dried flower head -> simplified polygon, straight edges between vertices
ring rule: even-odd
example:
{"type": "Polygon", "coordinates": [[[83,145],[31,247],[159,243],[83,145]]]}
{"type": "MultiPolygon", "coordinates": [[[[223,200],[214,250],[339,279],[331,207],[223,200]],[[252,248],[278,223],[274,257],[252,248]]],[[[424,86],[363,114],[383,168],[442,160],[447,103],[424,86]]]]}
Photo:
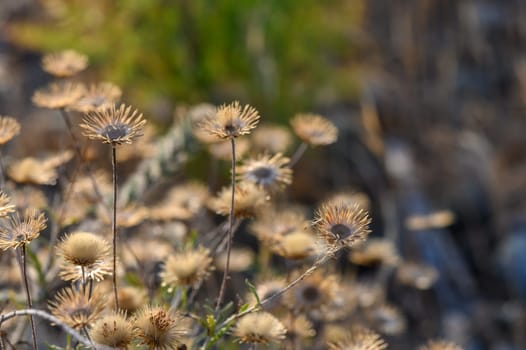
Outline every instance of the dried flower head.
{"type": "Polygon", "coordinates": [[[288,151],[287,150],[292,143],[292,136],[290,132],[287,128],[277,125],[262,125],[257,128],[253,133],[251,138],[253,146],[260,152],[269,152],[272,154],[288,151]]]}
{"type": "Polygon", "coordinates": [[[301,231],[310,225],[303,212],[294,208],[285,208],[281,209],[273,208],[272,209],[264,210],[251,225],[251,230],[262,243],[270,246],[278,242],[284,236],[296,232],[301,231]]]}
{"type": "Polygon", "coordinates": [[[185,286],[189,287],[192,286],[196,287],[207,277],[213,268],[212,261],[209,249],[200,246],[198,249],[194,250],[183,251],[169,257],[164,267],[164,270],[161,274],[163,285],[172,286],[185,286]]]}
{"type": "Polygon", "coordinates": [[[372,307],[368,312],[368,316],[370,321],[374,327],[382,333],[388,335],[396,335],[400,334],[405,331],[407,325],[405,317],[399,309],[392,305],[386,304],[382,304],[372,307]]]}
{"type": "Polygon", "coordinates": [[[337,248],[345,246],[351,246],[361,241],[365,240],[370,232],[368,226],[371,220],[367,212],[360,208],[356,205],[348,206],[341,204],[330,204],[323,204],[317,212],[314,222],[315,227],[319,236],[328,246],[337,248]]]}
{"type": "Polygon", "coordinates": [[[145,291],[136,287],[126,286],[119,286],[118,292],[119,308],[125,311],[129,314],[133,314],[141,307],[146,303],[147,297],[145,291]]]}
{"type": "Polygon", "coordinates": [[[256,127],[259,121],[260,117],[257,111],[252,107],[248,105],[241,107],[238,101],[236,101],[228,105],[223,105],[218,108],[215,114],[206,118],[200,125],[203,129],[211,134],[223,139],[229,139],[248,134],[256,127]]]}
{"type": "Polygon", "coordinates": [[[136,334],[140,341],[140,345],[144,345],[153,350],[177,350],[178,346],[181,342],[183,338],[187,333],[187,329],[182,323],[182,317],[175,313],[171,313],[162,307],[150,306],[146,306],[137,312],[134,328],[135,328],[136,334]]]}
{"type": "Polygon", "coordinates": [[[285,338],[287,330],[280,321],[271,314],[267,312],[257,312],[248,314],[239,319],[234,330],[234,334],[238,339],[240,343],[258,343],[262,344],[277,343],[285,338]]]}
{"type": "Polygon", "coordinates": [[[53,83],[46,88],[37,90],[32,97],[32,102],[39,107],[51,109],[61,109],[66,108],[75,103],[85,92],[85,88],[82,84],[67,82],[61,83],[53,83]]]}
{"type": "MultiPolygon", "coordinates": [[[[227,161],[230,161],[232,156],[231,143],[228,141],[223,141],[222,140],[208,145],[208,150],[212,156],[216,159],[227,161]]],[[[239,159],[243,158],[250,149],[250,144],[249,140],[241,138],[241,139],[236,140],[236,158],[239,159]]]]}
{"type": "Polygon", "coordinates": [[[7,175],[17,183],[27,183],[41,185],[55,185],[58,177],[57,168],[70,160],[73,156],[73,152],[69,151],[65,151],[42,160],[30,157],[24,158],[11,164],[7,170],[7,175]]]}
{"type": "Polygon", "coordinates": [[[89,232],[73,232],[62,239],[58,245],[58,254],[64,258],[66,262],[75,265],[87,267],[99,263],[109,256],[110,246],[106,240],[96,234],[89,232]]]}
{"type": "Polygon", "coordinates": [[[434,267],[430,265],[426,265],[421,263],[411,262],[404,262],[398,267],[396,276],[399,281],[404,284],[414,287],[418,289],[425,290],[431,288],[437,280],[439,276],[438,270],[434,267]]]}
{"type": "Polygon", "coordinates": [[[118,86],[108,82],[101,82],[103,83],[93,84],[89,86],[81,97],[73,104],[69,108],[76,111],[84,113],[103,111],[109,108],[120,99],[122,92],[118,86]]]}
{"type": "Polygon", "coordinates": [[[314,235],[310,232],[300,230],[288,234],[277,239],[271,246],[272,251],[277,254],[282,256],[287,259],[296,260],[300,260],[315,256],[320,252],[320,247],[314,235]]]}
{"type": "Polygon", "coordinates": [[[15,205],[11,203],[11,201],[10,197],[6,194],[4,192],[0,191],[0,218],[6,216],[11,213],[15,211],[15,205]]]}
{"type": "Polygon", "coordinates": [[[0,116],[0,145],[5,144],[13,138],[20,133],[21,126],[19,122],[15,118],[8,116],[0,116]]]}
{"type": "Polygon", "coordinates": [[[165,198],[160,204],[155,206],[150,209],[150,215],[152,219],[159,220],[188,220],[198,214],[205,204],[209,197],[209,192],[207,188],[204,184],[197,182],[189,182],[175,186],[170,190],[165,198]]]}
{"type": "Polygon", "coordinates": [[[418,350],[464,350],[459,346],[452,342],[447,341],[443,340],[430,340],[424,345],[418,348],[418,350]]]}
{"type": "Polygon", "coordinates": [[[130,344],[133,339],[134,334],[133,330],[133,326],[126,316],[125,312],[121,311],[113,311],[110,313],[103,316],[93,324],[90,334],[93,341],[97,343],[115,348],[119,348],[124,349],[130,344]]]}
{"type": "Polygon", "coordinates": [[[52,53],[45,55],[42,59],[42,66],[45,71],[55,76],[60,77],[69,77],[74,75],[83,70],[87,67],[88,63],[88,58],[84,55],[77,52],[73,50],[65,50],[60,52],[52,53]]]}
{"type": "Polygon", "coordinates": [[[329,344],[329,350],[382,350],[387,348],[387,343],[382,339],[380,335],[369,329],[360,327],[355,327],[350,333],[344,340],[329,344]]]}
{"type": "MultiPolygon", "coordinates": [[[[236,217],[253,217],[266,203],[268,198],[264,190],[252,183],[240,182],[235,186],[235,194],[234,213],[236,217]]],[[[231,202],[231,187],[226,187],[217,195],[219,196],[213,198],[209,201],[209,205],[217,214],[224,215],[229,215],[231,202]]]]}
{"type": "Polygon", "coordinates": [[[360,265],[379,265],[384,264],[393,266],[398,264],[400,258],[393,243],[385,239],[371,239],[355,246],[354,246],[350,253],[349,258],[353,263],[360,265]]]}
{"type": "Polygon", "coordinates": [[[136,138],[142,135],[142,130],[146,122],[141,113],[129,106],[122,104],[117,108],[114,104],[109,108],[102,111],[95,111],[87,114],[80,125],[84,130],[84,135],[93,140],[98,140],[113,146],[120,145],[124,143],[130,144],[136,138]]]}
{"type": "Polygon", "coordinates": [[[76,290],[73,288],[65,288],[58,292],[54,299],[49,302],[49,308],[52,314],[67,325],[75,329],[79,330],[89,326],[98,319],[105,306],[105,297],[98,289],[94,289],[90,296],[88,289],[84,290],[76,290]]]}
{"type": "MultiPolygon", "coordinates": [[[[253,251],[248,248],[232,247],[229,264],[229,270],[235,272],[239,272],[248,270],[252,265],[254,261],[255,255],[253,251]]],[[[215,267],[222,272],[226,265],[227,256],[227,252],[223,251],[215,258],[214,263],[215,267]]]]}
{"type": "Polygon", "coordinates": [[[332,122],[322,116],[314,114],[297,114],[290,122],[293,129],[297,136],[304,142],[314,146],[321,145],[328,145],[336,142],[338,135],[338,130],[332,122]]]}
{"type": "Polygon", "coordinates": [[[425,215],[411,215],[405,220],[405,224],[408,229],[415,231],[431,229],[440,228],[446,227],[451,225],[455,221],[455,217],[454,213],[449,210],[442,210],[434,212],[425,215]]]}
{"type": "Polygon", "coordinates": [[[317,313],[326,307],[334,297],[338,282],[337,277],[320,271],[316,271],[305,279],[292,289],[285,294],[287,304],[292,306],[297,310],[317,313]]]}
{"type": "Polygon", "coordinates": [[[25,209],[22,219],[17,211],[14,215],[10,215],[9,218],[0,223],[0,249],[5,250],[18,248],[28,244],[39,236],[41,231],[45,229],[47,220],[44,214],[39,212],[35,209],[25,209]]]}
{"type": "Polygon", "coordinates": [[[304,315],[299,315],[293,318],[289,317],[283,322],[287,330],[287,338],[292,339],[301,338],[299,339],[313,338],[316,334],[316,330],[315,330],[312,322],[304,315]]]}
{"type": "Polygon", "coordinates": [[[238,179],[254,183],[269,192],[276,192],[282,190],[292,182],[292,169],[287,166],[290,160],[279,153],[272,156],[266,154],[262,154],[254,158],[250,158],[244,161],[243,164],[238,167],[238,171],[236,175],[238,179]]]}

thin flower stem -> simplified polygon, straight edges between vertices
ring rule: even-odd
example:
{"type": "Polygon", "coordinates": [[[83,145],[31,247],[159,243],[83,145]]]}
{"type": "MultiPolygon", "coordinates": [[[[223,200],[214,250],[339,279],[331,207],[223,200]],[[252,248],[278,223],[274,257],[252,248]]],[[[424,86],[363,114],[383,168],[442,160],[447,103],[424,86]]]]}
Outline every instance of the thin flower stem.
{"type": "Polygon", "coordinates": [[[5,173],[2,159],[3,157],[1,150],[0,151],[0,189],[3,190],[5,186],[5,173]]]}
{"type": "Polygon", "coordinates": [[[116,152],[116,146],[112,144],[112,162],[113,184],[113,203],[112,224],[113,246],[113,285],[115,304],[115,308],[117,311],[119,306],[118,299],[117,283],[116,268],[116,258],[117,224],[117,175],[116,152]]]}
{"type": "Polygon", "coordinates": [[[288,165],[289,168],[293,168],[294,166],[300,159],[308,148],[308,144],[304,142],[302,142],[293,155],[288,165]]]}
{"type": "Polygon", "coordinates": [[[232,240],[232,235],[234,223],[234,216],[235,194],[236,156],[235,139],[231,137],[232,155],[232,162],[231,185],[232,189],[231,194],[231,203],[229,221],[228,235],[227,242],[227,256],[226,263],[222,280],[219,294],[216,306],[216,312],[218,311],[223,300],[226,287],[226,282],[228,278],[229,272],[231,250],[232,240]]]}
{"type": "MultiPolygon", "coordinates": [[[[20,249],[21,255],[21,264],[24,286],[25,289],[28,308],[32,309],[32,303],[28,280],[27,275],[27,265],[26,246],[27,245],[23,244],[20,249]]],[[[33,348],[36,350],[38,349],[37,344],[37,339],[36,330],[33,318],[30,314],[30,321],[32,333],[33,348]]]]}

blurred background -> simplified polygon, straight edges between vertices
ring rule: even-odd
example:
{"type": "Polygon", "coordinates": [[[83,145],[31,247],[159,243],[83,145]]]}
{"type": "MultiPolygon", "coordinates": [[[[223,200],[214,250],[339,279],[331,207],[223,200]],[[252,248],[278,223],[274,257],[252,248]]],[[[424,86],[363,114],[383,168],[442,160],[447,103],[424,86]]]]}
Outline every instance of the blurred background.
{"type": "MultiPolygon", "coordinates": [[[[317,112],[332,120],[340,129],[339,141],[330,147],[310,151],[297,166],[292,194],[295,199],[311,206],[338,189],[350,189],[366,193],[370,197],[374,236],[393,238],[402,256],[434,266],[441,275],[432,289],[422,291],[394,285],[388,298],[401,307],[408,319],[408,333],[387,339],[395,349],[404,349],[432,337],[447,337],[469,349],[526,350],[526,121],[526,2],[517,0],[324,0],[182,0],[178,1],[156,0],[1,0],[0,5],[0,113],[21,117],[24,130],[52,134],[62,127],[60,119],[48,117],[30,103],[33,92],[52,80],[40,67],[42,54],[70,48],[89,55],[91,67],[81,75],[84,81],[110,81],[123,87],[125,101],[138,107],[159,127],[169,123],[176,108],[203,102],[219,104],[237,99],[257,107],[264,120],[284,124],[297,112],[317,112]]],[[[8,146],[11,154],[28,155],[32,147],[27,135],[8,146]]]]}

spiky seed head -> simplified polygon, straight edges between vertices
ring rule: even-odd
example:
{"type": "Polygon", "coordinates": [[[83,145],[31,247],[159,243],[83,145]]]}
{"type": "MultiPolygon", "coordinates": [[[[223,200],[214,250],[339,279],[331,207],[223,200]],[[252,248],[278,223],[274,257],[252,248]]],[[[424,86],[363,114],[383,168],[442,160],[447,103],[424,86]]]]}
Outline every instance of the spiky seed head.
{"type": "Polygon", "coordinates": [[[63,50],[65,51],[47,54],[42,58],[42,66],[45,71],[57,77],[70,77],[85,69],[88,65],[88,60],[87,56],[72,50],[63,50]]]}
{"type": "Polygon", "coordinates": [[[219,107],[214,115],[208,117],[200,124],[203,129],[211,134],[223,139],[229,139],[248,134],[257,126],[260,118],[259,114],[256,109],[255,109],[249,105],[241,106],[238,101],[236,101],[228,105],[223,105],[219,107]]]}
{"type": "Polygon", "coordinates": [[[112,312],[103,316],[94,323],[90,332],[92,340],[97,343],[115,348],[124,349],[130,344],[134,336],[133,326],[131,321],[126,317],[126,313],[123,311],[112,311],[112,312]]]}
{"type": "Polygon", "coordinates": [[[173,312],[171,313],[162,307],[158,306],[151,306],[147,305],[137,312],[134,326],[140,345],[144,345],[153,350],[176,350],[188,331],[182,324],[182,317],[178,314],[173,312]]]}
{"type": "Polygon", "coordinates": [[[272,251],[277,254],[282,256],[287,259],[296,260],[306,259],[306,258],[315,256],[319,251],[319,247],[315,236],[311,232],[301,231],[297,231],[278,238],[271,246],[272,251]]]}
{"type": "Polygon", "coordinates": [[[108,82],[101,82],[103,83],[93,84],[89,86],[81,97],[73,104],[68,108],[82,113],[86,113],[106,110],[119,100],[122,94],[122,90],[117,86],[108,82]]]}
{"type": "Polygon", "coordinates": [[[5,144],[13,138],[20,133],[21,126],[19,122],[15,118],[8,116],[0,116],[0,145],[5,144]]]}
{"type": "Polygon", "coordinates": [[[11,203],[11,200],[9,196],[5,193],[1,191],[0,192],[0,218],[4,217],[11,213],[15,212],[15,205],[11,203]]]}
{"type": "Polygon", "coordinates": [[[58,245],[58,254],[64,257],[65,261],[74,265],[87,267],[103,260],[108,257],[110,250],[110,245],[105,239],[91,232],[84,232],[78,231],[65,236],[58,245]]]}
{"type": "Polygon", "coordinates": [[[198,286],[209,274],[213,268],[212,262],[213,260],[210,256],[210,250],[204,247],[200,247],[195,250],[183,251],[169,257],[161,274],[163,284],[171,287],[178,286],[186,286],[184,287],[198,286]]]}
{"type": "Polygon", "coordinates": [[[370,231],[367,226],[372,222],[367,212],[356,205],[349,206],[342,204],[325,203],[318,209],[313,223],[318,235],[322,241],[326,243],[328,247],[340,248],[346,246],[351,246],[366,239],[370,231]]]}
{"type": "MultiPolygon", "coordinates": [[[[239,182],[235,188],[235,194],[234,213],[236,217],[252,217],[257,214],[259,210],[267,204],[268,197],[264,190],[252,183],[248,182],[239,182]]],[[[229,215],[231,202],[231,187],[224,187],[218,195],[209,201],[209,205],[217,214],[224,215],[229,215]]]]}
{"type": "Polygon", "coordinates": [[[120,145],[124,143],[131,144],[135,138],[142,136],[142,131],[146,121],[141,113],[129,106],[122,104],[117,108],[114,104],[109,108],[102,111],[96,111],[90,112],[84,117],[80,127],[84,129],[83,134],[89,138],[94,140],[98,140],[113,146],[120,145]]]}
{"type": "Polygon", "coordinates": [[[96,321],[105,307],[105,297],[96,287],[91,293],[86,289],[77,290],[69,287],[63,289],[57,293],[53,300],[49,301],[49,308],[52,314],[67,325],[75,329],[79,330],[89,326],[96,321]]]}
{"type": "Polygon", "coordinates": [[[319,115],[313,114],[297,114],[290,122],[291,125],[294,131],[299,138],[306,143],[314,146],[323,145],[328,145],[336,142],[338,135],[338,130],[334,124],[329,120],[319,115]]]}
{"type": "Polygon", "coordinates": [[[284,339],[287,331],[281,322],[271,314],[263,311],[264,312],[251,313],[244,316],[238,320],[234,330],[234,334],[240,343],[258,343],[262,344],[277,343],[284,339]]]}
{"type": "Polygon", "coordinates": [[[350,333],[344,340],[329,344],[329,350],[382,350],[387,348],[387,343],[382,339],[380,335],[373,331],[369,329],[361,327],[354,327],[350,333]]]}
{"type": "Polygon", "coordinates": [[[447,341],[443,340],[430,340],[424,345],[418,348],[418,350],[463,350],[463,348],[452,342],[447,341]]]}
{"type": "Polygon", "coordinates": [[[47,220],[44,214],[35,209],[26,209],[22,217],[21,218],[18,212],[11,215],[0,223],[0,249],[5,250],[18,248],[28,244],[39,236],[41,231],[45,230],[47,220]]]}
{"type": "Polygon", "coordinates": [[[61,83],[53,83],[47,87],[36,91],[32,98],[32,102],[39,107],[51,109],[64,109],[75,103],[85,92],[85,88],[81,83],[63,82],[61,83]]]}
{"type": "Polygon", "coordinates": [[[279,153],[274,155],[262,154],[244,161],[238,168],[236,176],[239,180],[247,181],[254,183],[262,188],[266,191],[272,193],[282,190],[292,182],[292,169],[288,167],[290,160],[279,153]]]}

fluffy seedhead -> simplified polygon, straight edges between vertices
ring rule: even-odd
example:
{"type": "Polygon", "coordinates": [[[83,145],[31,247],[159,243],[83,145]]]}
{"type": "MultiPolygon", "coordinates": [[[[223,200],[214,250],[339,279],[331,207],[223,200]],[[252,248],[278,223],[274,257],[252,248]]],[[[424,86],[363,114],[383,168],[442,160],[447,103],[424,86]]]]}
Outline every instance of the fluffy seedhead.
{"type": "Polygon", "coordinates": [[[166,262],[164,269],[161,275],[164,285],[172,287],[177,286],[191,287],[192,286],[196,287],[205,279],[206,279],[213,269],[212,260],[209,249],[202,247],[197,248],[199,249],[180,252],[174,255],[171,255],[166,262]]]}
{"type": "Polygon", "coordinates": [[[125,312],[121,311],[113,311],[110,313],[103,316],[93,324],[90,334],[93,341],[97,343],[115,348],[124,349],[130,344],[134,336],[133,326],[131,321],[126,316],[125,312]]]}
{"type": "Polygon", "coordinates": [[[39,107],[51,109],[64,109],[75,103],[85,92],[85,88],[82,84],[69,82],[64,82],[60,83],[53,83],[47,87],[36,91],[32,98],[32,102],[39,107]]]}
{"type": "Polygon", "coordinates": [[[280,321],[271,314],[267,312],[259,312],[248,314],[239,319],[234,330],[234,334],[240,343],[252,343],[261,344],[278,343],[285,338],[287,330],[280,321]]]}
{"type": "Polygon", "coordinates": [[[418,350],[464,350],[459,346],[452,342],[447,341],[443,340],[430,340],[424,345],[418,348],[418,350]]]}
{"type": "Polygon", "coordinates": [[[246,160],[238,167],[236,176],[238,180],[251,182],[259,186],[268,192],[274,193],[282,190],[288,185],[292,184],[292,169],[288,167],[290,159],[279,153],[272,156],[267,154],[263,154],[246,160]]]}
{"type": "Polygon", "coordinates": [[[101,82],[103,83],[93,84],[89,86],[81,97],[73,104],[68,108],[82,113],[97,112],[97,111],[101,112],[109,108],[120,99],[122,92],[118,86],[108,82],[101,82]]]}
{"type": "Polygon", "coordinates": [[[291,126],[298,137],[304,142],[313,146],[324,145],[328,145],[336,142],[338,135],[338,130],[332,122],[322,116],[314,114],[297,114],[290,122],[291,126]]]}
{"type": "MultiPolygon", "coordinates": [[[[235,188],[235,196],[234,211],[235,217],[254,217],[260,209],[267,203],[267,195],[265,191],[253,183],[245,182],[239,182],[235,188]]],[[[225,187],[218,195],[217,197],[213,198],[209,201],[209,206],[220,215],[230,215],[231,195],[231,187],[225,187]]]]}
{"type": "Polygon", "coordinates": [[[349,335],[344,340],[337,342],[329,344],[329,350],[382,350],[387,348],[387,343],[382,339],[380,335],[371,330],[364,328],[359,327],[352,329],[349,335]]]}
{"type": "Polygon", "coordinates": [[[39,212],[35,209],[27,209],[21,218],[18,212],[8,218],[3,220],[0,224],[0,249],[5,250],[18,248],[28,244],[39,236],[41,231],[45,229],[47,220],[44,214],[39,212]]]}
{"type": "Polygon", "coordinates": [[[182,324],[182,317],[175,313],[171,313],[163,308],[155,306],[146,306],[137,312],[134,327],[136,334],[140,341],[140,345],[143,345],[153,350],[177,350],[188,330],[182,324]]]}
{"type": "Polygon", "coordinates": [[[60,52],[52,53],[45,55],[42,59],[42,68],[47,72],[57,77],[69,77],[74,75],[85,69],[88,65],[88,57],[73,50],[65,50],[60,52]]]}

